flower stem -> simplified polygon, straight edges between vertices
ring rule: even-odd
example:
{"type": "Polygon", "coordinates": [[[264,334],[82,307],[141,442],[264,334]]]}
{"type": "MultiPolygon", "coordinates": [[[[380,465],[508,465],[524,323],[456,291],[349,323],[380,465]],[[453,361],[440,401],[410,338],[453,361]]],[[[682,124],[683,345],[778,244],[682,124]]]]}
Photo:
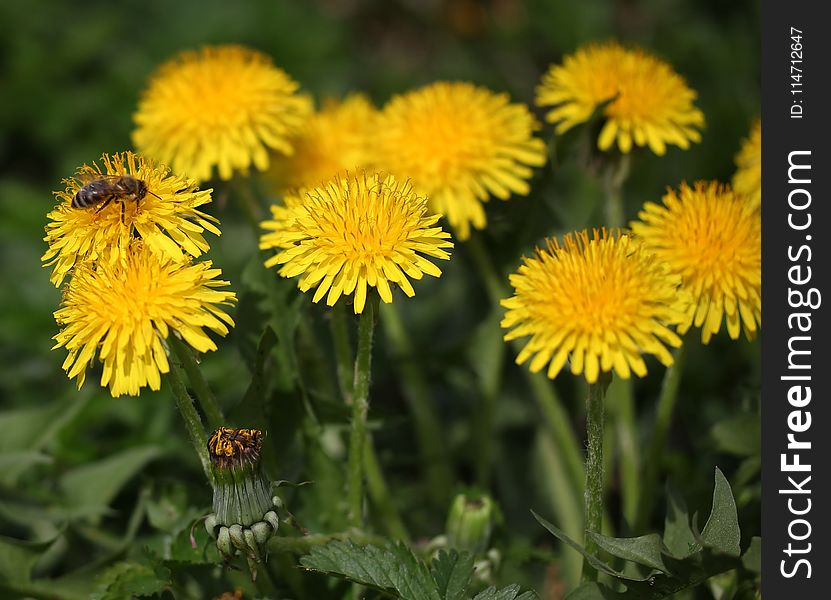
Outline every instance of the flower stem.
{"type": "Polygon", "coordinates": [[[622,187],[624,182],[628,176],[630,168],[630,154],[623,154],[616,160],[612,159],[607,166],[603,175],[603,185],[606,199],[605,212],[607,226],[613,229],[618,228],[623,226],[625,221],[625,214],[622,191],[622,187]]]}
{"type": "Polygon", "coordinates": [[[431,498],[435,505],[445,508],[449,501],[453,480],[453,474],[451,459],[446,447],[445,438],[434,410],[428,384],[417,360],[415,359],[413,345],[395,304],[385,304],[381,309],[383,316],[383,329],[390,344],[398,359],[398,365],[403,380],[404,396],[413,419],[413,423],[422,463],[425,467],[431,498]]]}
{"type": "Polygon", "coordinates": [[[658,471],[663,457],[667,435],[671,424],[686,356],[686,342],[675,351],[673,365],[666,370],[663,381],[658,403],[652,439],[642,481],[640,501],[637,515],[635,531],[642,531],[647,524],[653,505],[658,471]]]}
{"type": "Polygon", "coordinates": [[[350,344],[347,315],[344,302],[336,302],[332,309],[332,314],[330,322],[330,328],[333,340],[335,354],[338,383],[342,397],[347,405],[352,405],[353,401],[354,371],[354,363],[350,344]]]}
{"type": "Polygon", "coordinates": [[[367,440],[366,424],[368,415],[371,360],[371,351],[378,297],[373,293],[368,297],[359,321],[357,349],[354,373],[352,415],[348,467],[348,493],[349,523],[355,527],[361,527],[363,520],[363,471],[365,447],[367,440]]]}
{"type": "Polygon", "coordinates": [[[223,414],[196,361],[193,351],[174,335],[168,337],[168,342],[181,362],[199,404],[206,418],[209,427],[214,430],[226,424],[223,414]]]}
{"type": "Polygon", "coordinates": [[[384,524],[388,534],[399,540],[409,541],[410,536],[394,504],[387,484],[372,440],[372,436],[368,434],[365,446],[364,467],[366,476],[368,492],[384,524]]]}
{"type": "MultiPolygon", "coordinates": [[[[618,449],[620,453],[622,499],[624,518],[632,526],[637,509],[641,484],[638,471],[640,463],[637,441],[633,387],[632,380],[618,378],[610,385],[608,402],[611,416],[615,423],[613,431],[617,431],[618,449]]],[[[606,203],[605,208],[606,225],[612,230],[625,226],[625,209],[623,199],[623,185],[630,172],[631,163],[630,154],[624,154],[609,160],[603,175],[603,185],[606,203]]]]}
{"type": "MultiPolygon", "coordinates": [[[[553,437],[555,445],[565,461],[570,486],[579,497],[580,490],[583,484],[584,470],[580,448],[578,441],[570,425],[570,419],[551,381],[541,373],[533,373],[526,369],[521,369],[531,390],[533,396],[553,437]]],[[[478,236],[473,235],[466,245],[470,256],[481,276],[492,304],[497,307],[501,300],[510,296],[510,292],[503,278],[498,275],[493,262],[488,255],[486,248],[478,236]]],[[[487,435],[482,431],[482,440],[490,445],[493,436],[491,431],[487,430],[487,435]]],[[[516,340],[511,343],[513,349],[518,353],[522,350],[522,341],[516,340]]],[[[490,452],[480,449],[481,454],[488,456],[490,452]]]]}
{"type": "MultiPolygon", "coordinates": [[[[604,398],[611,379],[610,374],[602,374],[596,383],[589,384],[587,398],[587,418],[586,422],[587,438],[586,473],[584,495],[585,531],[601,533],[603,512],[603,456],[604,398]]],[[[583,581],[597,581],[597,571],[585,560],[583,566],[583,581]]],[[[597,554],[599,548],[594,540],[590,536],[586,535],[584,546],[587,552],[592,555],[597,554]]]]}
{"type": "Polygon", "coordinates": [[[189,435],[190,439],[199,458],[208,481],[212,481],[209,457],[207,447],[207,436],[202,424],[201,419],[193,404],[192,400],[187,392],[179,366],[174,361],[170,361],[170,369],[166,376],[189,435]]]}

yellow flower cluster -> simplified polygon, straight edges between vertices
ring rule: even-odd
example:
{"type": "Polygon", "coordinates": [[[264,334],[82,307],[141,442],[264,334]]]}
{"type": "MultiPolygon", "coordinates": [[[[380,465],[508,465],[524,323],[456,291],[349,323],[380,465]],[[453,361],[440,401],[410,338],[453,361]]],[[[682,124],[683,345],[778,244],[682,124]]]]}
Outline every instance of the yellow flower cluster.
{"type": "MultiPolygon", "coordinates": [[[[53,267],[52,280],[57,287],[70,277],[57,318],[63,329],[55,339],[70,352],[64,368],[80,382],[96,354],[104,364],[103,382],[114,393],[136,393],[144,385],[155,389],[167,368],[164,341],[172,331],[201,352],[215,348],[204,328],[224,335],[232,321],[220,307],[235,300],[209,263],[191,263],[209,249],[203,233],[219,234],[216,221],[198,208],[210,201],[211,191],[196,187],[216,173],[224,180],[255,167],[263,172],[281,201],[271,207],[271,218],[262,223],[261,249],[275,251],[264,263],[285,277],[298,277],[298,287],[330,305],[350,296],[355,313],[362,312],[370,292],[391,303],[395,287],[412,297],[414,279],[442,274],[431,260],[449,260],[450,236],[437,223],[444,216],[460,241],[486,226],[485,202],[529,193],[534,170],[546,162],[546,145],[536,134],[540,126],[526,105],[468,82],[437,82],[393,97],[380,111],[361,93],[325,102],[317,111],[295,82],[261,53],[235,46],[218,46],[181,54],[154,74],[135,114],[134,142],[148,156],[171,165],[172,171],[132,153],[104,156],[102,165],[83,166],[57,195],[60,203],[49,215],[43,264],[53,267]],[[129,182],[142,182],[130,195],[123,189],[129,182]],[[101,202],[78,200],[93,193],[101,202]]],[[[667,366],[687,329],[700,326],[705,344],[726,319],[729,336],[754,335],[760,324],[759,180],[760,128],[758,123],[738,157],[734,188],[702,182],[666,193],[662,205],[647,203],[629,232],[584,231],[549,240],[509,278],[515,294],[504,301],[506,340],[530,337],[517,359],[553,377],[570,361],[572,373],[583,373],[590,382],[611,370],[625,378],[647,372],[643,356],[652,354],[667,366]]],[[[663,155],[668,144],[685,149],[699,140],[705,117],[694,105],[696,94],[669,64],[643,51],[611,43],[587,45],[550,68],[537,89],[536,104],[552,108],[546,117],[559,135],[598,114],[602,120],[597,146],[626,153],[641,145],[663,155]]]]}
{"type": "Polygon", "coordinates": [[[103,366],[101,385],[109,388],[111,395],[138,395],[142,387],[159,390],[161,374],[169,370],[165,340],[172,334],[180,337],[201,353],[217,348],[202,328],[224,335],[233,321],[219,306],[235,301],[234,293],[212,289],[229,284],[217,278],[221,273],[208,262],[194,263],[192,259],[208,251],[209,246],[202,234],[205,230],[219,236],[218,221],[196,208],[211,202],[211,190],[199,190],[195,181],[171,173],[168,169],[131,152],[103,155],[101,164],[83,165],[74,177],[65,180],[65,189],[55,193],[59,203],[49,214],[45,240],[49,246],[42,259],[45,266],[54,266],[51,279],[57,287],[69,278],[64,287],[61,306],[54,316],[61,329],[55,337],[55,348],[64,347],[69,351],[63,368],[81,387],[96,356],[103,366]]]}
{"type": "Polygon", "coordinates": [[[761,183],[762,179],[761,164],[761,120],[757,119],[754,123],[748,138],[743,141],[741,148],[735,159],[737,169],[732,180],[733,189],[737,193],[745,196],[751,204],[757,209],[761,208],[761,183]]]}

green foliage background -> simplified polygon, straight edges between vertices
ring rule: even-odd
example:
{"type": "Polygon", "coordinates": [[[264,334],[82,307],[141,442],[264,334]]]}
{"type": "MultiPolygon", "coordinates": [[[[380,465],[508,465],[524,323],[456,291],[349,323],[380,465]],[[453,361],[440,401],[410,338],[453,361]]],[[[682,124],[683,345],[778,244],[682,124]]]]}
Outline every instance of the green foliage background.
{"type": "MultiPolygon", "coordinates": [[[[16,0],[0,4],[0,91],[0,259],[4,279],[0,299],[0,534],[22,540],[58,540],[35,565],[35,576],[59,577],[83,566],[89,570],[62,584],[67,597],[85,597],[108,571],[112,581],[156,581],[146,557],[183,543],[182,530],[209,507],[211,498],[168,391],[114,400],[91,379],[79,393],[60,369],[65,353],[49,351],[56,328],[51,314],[61,300],[40,263],[45,216],[54,204],[51,192],[81,164],[130,147],[131,115],[151,70],[178,51],[214,43],[241,43],[264,51],[318,99],[363,89],[380,105],[393,94],[438,79],[462,79],[509,92],[516,101],[532,102],[535,84],[547,66],[587,41],[614,38],[645,47],[671,62],[699,94],[698,104],[708,120],[702,143],[685,152],[672,147],[664,158],[637,152],[624,191],[628,219],[645,200],[658,200],[666,187],[701,178],[730,180],[735,152],[759,110],[759,3],[680,0],[604,1],[327,0],[254,2],[129,0],[123,2],[39,0],[36,5],[16,0]]],[[[376,346],[370,416],[383,468],[414,541],[441,534],[450,497],[438,501],[425,484],[400,379],[402,363],[417,361],[425,372],[449,447],[457,487],[474,483],[482,381],[496,359],[504,371],[495,418],[495,455],[489,487],[504,513],[494,541],[504,556],[498,579],[556,598],[560,576],[547,557],[559,558],[560,548],[531,516],[530,508],[548,517],[563,480],[550,470],[552,445],[541,441],[546,432],[510,348],[500,357],[493,308],[464,244],[459,243],[441,280],[420,282],[414,300],[396,301],[415,346],[412,357],[398,356],[387,347],[382,322],[376,346]]],[[[337,402],[325,311],[258,266],[256,241],[228,189],[218,189],[211,212],[222,219],[222,237],[212,243],[211,255],[241,295],[236,331],[201,362],[204,373],[226,410],[241,417],[251,412],[240,402],[248,387],[259,334],[267,320],[276,327],[275,365],[268,374],[272,476],[316,483],[287,493],[290,508],[311,531],[332,532],[343,526],[337,501],[342,496],[340,435],[347,413],[337,402]],[[297,354],[305,389],[324,421],[335,426],[316,450],[303,441],[299,382],[286,359],[295,316],[302,310],[316,324],[297,354]],[[323,372],[304,367],[310,345],[329,361],[323,372]]],[[[662,472],[671,476],[690,506],[707,515],[714,465],[723,469],[737,498],[744,547],[759,532],[758,425],[759,344],[729,341],[723,333],[706,348],[693,341],[662,472]]],[[[507,276],[544,236],[602,224],[601,183],[584,166],[566,158],[536,174],[531,196],[488,204],[489,227],[483,238],[498,272],[507,276]]],[[[646,450],[663,369],[653,360],[648,377],[635,383],[638,445],[646,450]]],[[[287,596],[313,597],[328,585],[322,576],[301,576],[290,553],[274,558],[287,596]]],[[[0,580],[13,582],[40,553],[4,540],[0,546],[0,580]]],[[[581,440],[584,388],[564,374],[555,382],[581,440]]],[[[152,563],[181,579],[177,597],[187,597],[189,581],[210,581],[210,566],[194,566],[177,576],[177,565],[152,563]]],[[[614,468],[609,481],[609,511],[620,535],[619,479],[614,468]]],[[[650,530],[662,525],[663,501],[658,499],[650,530]]],[[[206,584],[205,594],[220,594],[221,584],[206,584]]]]}

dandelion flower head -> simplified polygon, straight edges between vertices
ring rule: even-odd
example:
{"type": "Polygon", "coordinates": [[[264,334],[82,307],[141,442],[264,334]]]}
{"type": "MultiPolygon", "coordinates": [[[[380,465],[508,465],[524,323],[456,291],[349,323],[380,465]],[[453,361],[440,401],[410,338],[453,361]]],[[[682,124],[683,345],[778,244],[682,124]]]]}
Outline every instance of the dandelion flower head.
{"type": "Polygon", "coordinates": [[[538,106],[552,106],[546,117],[547,121],[555,124],[555,133],[561,134],[581,123],[588,121],[598,107],[607,102],[603,110],[605,121],[598,138],[598,147],[604,151],[610,149],[616,141],[621,153],[629,153],[634,145],[647,146],[657,155],[664,155],[667,143],[687,150],[691,142],[700,142],[700,130],[704,125],[704,115],[693,103],[697,95],[669,64],[640,49],[627,49],[614,41],[601,44],[590,44],[565,57],[562,64],[552,65],[537,88],[536,102],[538,106]]]}
{"type": "Polygon", "coordinates": [[[482,229],[487,225],[483,204],[492,196],[506,200],[513,194],[528,195],[532,167],[542,166],[547,158],[544,142],[532,136],[539,124],[524,104],[511,103],[507,94],[496,94],[485,88],[462,82],[438,82],[393,98],[383,110],[376,137],[379,167],[401,178],[411,178],[417,192],[429,198],[431,210],[446,217],[460,240],[469,238],[471,228],[482,229]]]}
{"type": "Polygon", "coordinates": [[[331,100],[324,102],[322,108],[307,119],[300,132],[290,140],[295,151],[290,155],[274,156],[268,173],[269,179],[282,197],[287,191],[319,185],[331,180],[335,175],[369,166],[372,160],[378,112],[366,96],[359,94],[353,94],[340,101],[331,100]]]}
{"type": "Polygon", "coordinates": [[[87,370],[97,358],[104,365],[100,385],[109,388],[112,396],[138,395],[142,387],[160,389],[160,375],[169,371],[165,341],[169,335],[178,335],[198,352],[214,351],[217,347],[205,330],[225,336],[234,322],[221,306],[235,302],[235,293],[220,289],[229,283],[216,278],[222,273],[208,261],[193,263],[172,261],[151,251],[148,245],[136,239],[127,251],[124,261],[85,263],[77,268],[64,291],[61,306],[54,315],[60,328],[54,349],[64,347],[69,352],[62,366],[70,378],[77,378],[78,388],[84,384],[87,370]]]}
{"type": "Polygon", "coordinates": [[[701,327],[703,343],[708,343],[712,335],[719,331],[725,319],[730,338],[737,339],[742,328],[748,338],[753,338],[761,325],[761,220],[759,212],[741,196],[736,195],[729,187],[715,182],[698,182],[692,187],[683,183],[678,191],[668,190],[661,204],[647,202],[639,215],[640,220],[631,224],[632,230],[656,260],[667,264],[673,272],[681,276],[683,289],[690,294],[692,301],[678,330],[683,334],[692,326],[701,327]]]}
{"type": "Polygon", "coordinates": [[[64,180],[65,190],[54,193],[60,202],[48,215],[49,221],[45,229],[48,248],[42,258],[44,266],[55,266],[50,279],[57,288],[76,265],[87,260],[102,260],[112,263],[125,259],[132,240],[139,235],[150,251],[180,262],[188,255],[198,257],[210,248],[202,234],[205,230],[219,236],[218,221],[196,208],[211,202],[211,189],[199,190],[195,181],[171,173],[168,169],[131,152],[102,155],[101,164],[83,165],[74,177],[64,180]],[[103,179],[110,181],[119,176],[127,175],[145,183],[148,192],[139,201],[116,199],[105,206],[106,201],[84,208],[74,208],[71,201],[79,189],[93,181],[103,179]]]}
{"type": "Polygon", "coordinates": [[[647,370],[642,355],[653,354],[665,365],[670,366],[674,360],[666,346],[679,347],[681,340],[672,327],[683,319],[684,297],[678,294],[680,278],[654,259],[629,236],[594,230],[591,236],[585,231],[566,235],[561,243],[554,239],[547,240],[546,249],[537,249],[535,257],[527,258],[510,279],[515,294],[501,303],[507,310],[501,324],[507,331],[505,341],[531,336],[515,361],[520,365],[530,359],[530,371],[537,372],[547,366],[547,376],[554,379],[570,358],[572,374],[583,373],[590,384],[596,382],[600,373],[613,371],[623,378],[629,378],[632,372],[643,378],[647,370]]]}
{"type": "Polygon", "coordinates": [[[396,284],[410,298],[415,293],[409,279],[420,280],[424,273],[438,278],[442,271],[428,259],[449,260],[450,235],[436,224],[441,216],[429,213],[426,199],[416,194],[409,182],[376,173],[360,172],[336,177],[325,185],[311,189],[302,197],[287,197],[285,206],[272,208],[273,220],[264,222],[263,227],[270,232],[261,237],[260,248],[280,250],[264,264],[269,267],[280,265],[279,274],[285,277],[300,276],[299,287],[304,292],[316,287],[313,302],[319,302],[325,295],[327,305],[332,306],[342,296],[354,295],[354,313],[362,313],[369,287],[375,287],[384,303],[393,302],[391,284],[396,284]]]}
{"type": "Polygon", "coordinates": [[[740,150],[735,159],[737,170],[732,179],[732,185],[735,192],[745,196],[755,208],[761,208],[761,181],[762,177],[761,168],[761,120],[757,119],[752,127],[749,137],[744,140],[740,150]]]}
{"type": "Polygon", "coordinates": [[[222,180],[229,180],[236,171],[247,173],[252,164],[262,172],[269,166],[269,148],[291,155],[290,138],[299,131],[310,109],[308,100],[297,94],[298,84],[282,70],[276,67],[267,55],[236,45],[205,47],[198,51],[186,51],[159,68],[144,92],[134,117],[133,141],[140,152],[170,165],[175,172],[203,181],[209,180],[215,167],[222,180]]]}

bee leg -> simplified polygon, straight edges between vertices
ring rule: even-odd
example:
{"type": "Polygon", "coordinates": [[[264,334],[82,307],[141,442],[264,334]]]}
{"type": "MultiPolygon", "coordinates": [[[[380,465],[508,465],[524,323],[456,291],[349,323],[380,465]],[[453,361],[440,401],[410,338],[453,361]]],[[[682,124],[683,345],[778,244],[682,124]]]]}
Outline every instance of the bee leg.
{"type": "Polygon", "coordinates": [[[121,224],[123,225],[125,222],[125,203],[126,202],[122,201],[120,202],[121,206],[121,224]]]}
{"type": "Polygon", "coordinates": [[[111,203],[113,199],[112,196],[106,199],[97,209],[96,209],[94,214],[96,214],[100,212],[107,206],[111,203]]]}

